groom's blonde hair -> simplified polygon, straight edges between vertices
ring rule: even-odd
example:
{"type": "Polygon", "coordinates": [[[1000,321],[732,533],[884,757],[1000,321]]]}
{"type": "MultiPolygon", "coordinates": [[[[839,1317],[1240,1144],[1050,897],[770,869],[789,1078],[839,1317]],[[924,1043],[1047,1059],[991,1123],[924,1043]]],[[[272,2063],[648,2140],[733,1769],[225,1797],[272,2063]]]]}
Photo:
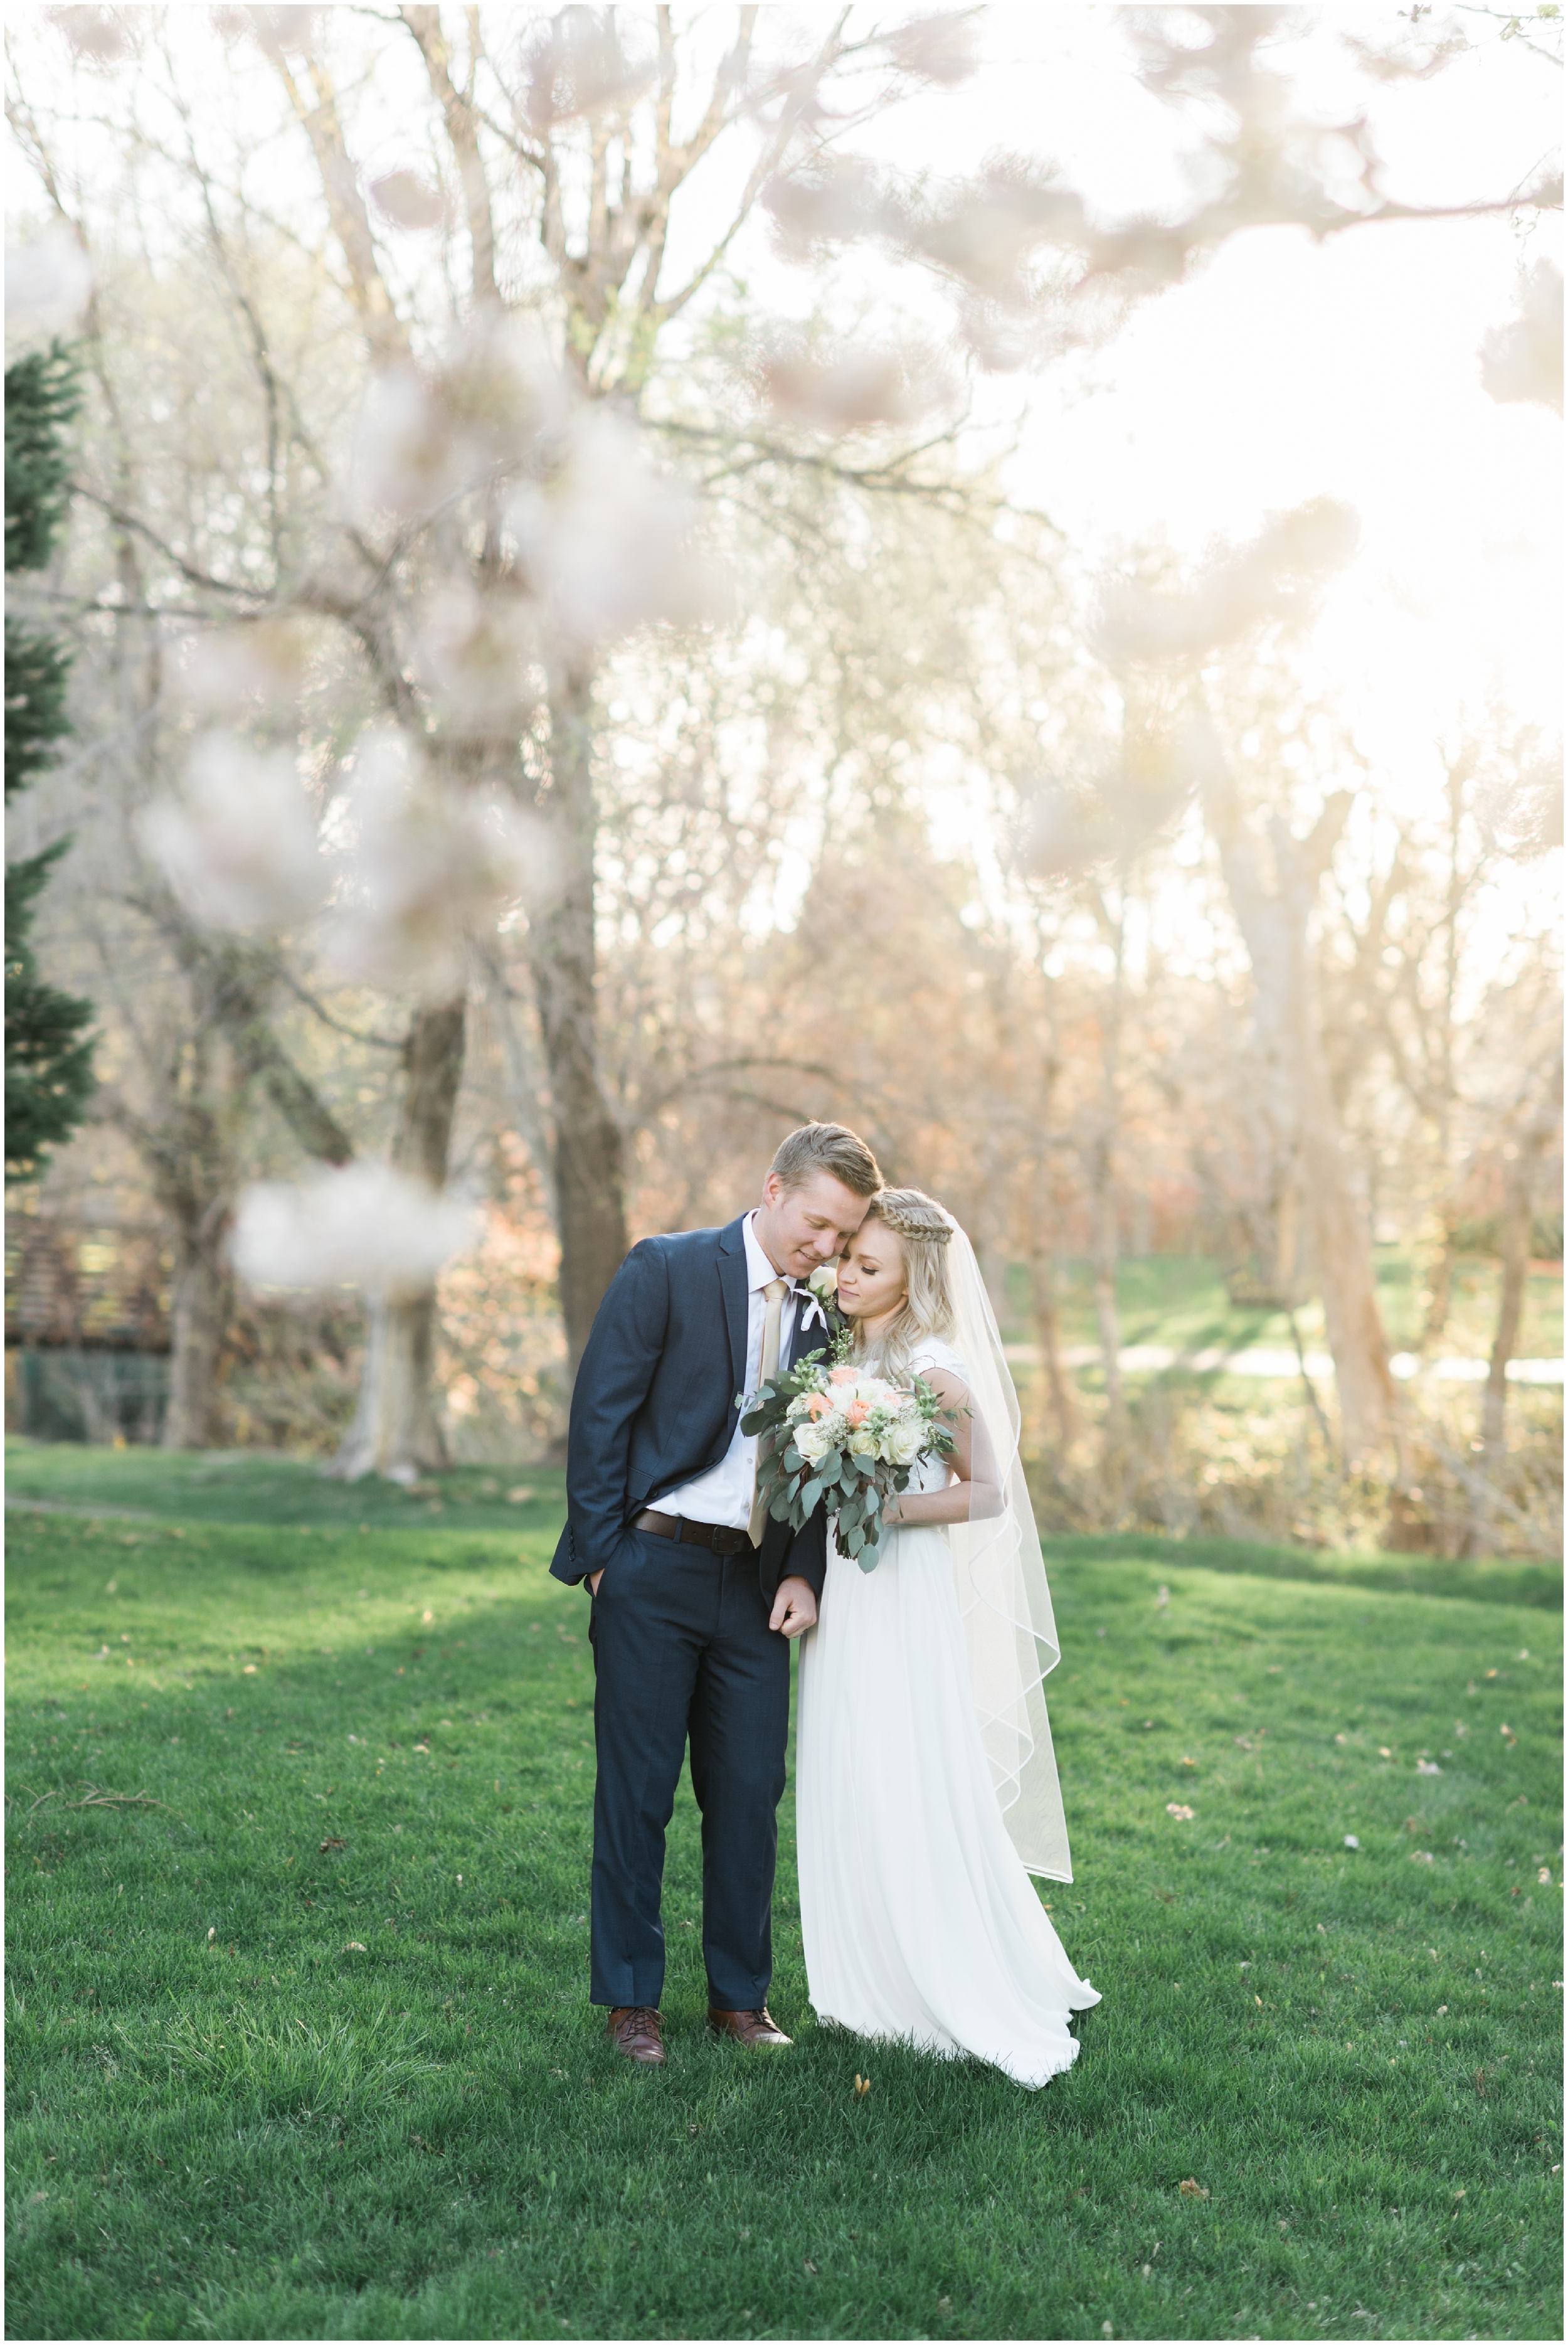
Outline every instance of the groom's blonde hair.
{"type": "Polygon", "coordinates": [[[819,1172],[827,1172],[857,1196],[871,1198],[882,1188],[882,1175],[872,1150],[856,1134],[837,1123],[814,1122],[794,1130],[779,1146],[771,1167],[787,1193],[794,1190],[819,1172]]]}
{"type": "Polygon", "coordinates": [[[954,1311],[948,1267],[948,1248],[956,1223],[941,1203],[915,1188],[886,1188],[870,1201],[861,1233],[863,1237],[870,1222],[880,1220],[899,1240],[905,1270],[906,1292],[905,1304],[874,1345],[866,1346],[863,1356],[879,1371],[895,1380],[905,1373],[909,1361],[924,1339],[953,1333],[954,1311]]]}

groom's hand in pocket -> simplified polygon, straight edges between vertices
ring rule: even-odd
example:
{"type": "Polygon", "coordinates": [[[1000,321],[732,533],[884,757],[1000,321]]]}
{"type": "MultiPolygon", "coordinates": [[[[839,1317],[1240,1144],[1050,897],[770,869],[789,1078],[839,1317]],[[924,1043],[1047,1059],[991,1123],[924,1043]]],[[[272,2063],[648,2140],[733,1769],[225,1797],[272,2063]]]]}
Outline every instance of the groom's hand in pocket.
{"type": "Polygon", "coordinates": [[[769,1629],[781,1632],[788,1639],[793,1639],[816,1624],[817,1617],[816,1600],[809,1583],[801,1577],[785,1578],[779,1583],[769,1620],[769,1629]]]}

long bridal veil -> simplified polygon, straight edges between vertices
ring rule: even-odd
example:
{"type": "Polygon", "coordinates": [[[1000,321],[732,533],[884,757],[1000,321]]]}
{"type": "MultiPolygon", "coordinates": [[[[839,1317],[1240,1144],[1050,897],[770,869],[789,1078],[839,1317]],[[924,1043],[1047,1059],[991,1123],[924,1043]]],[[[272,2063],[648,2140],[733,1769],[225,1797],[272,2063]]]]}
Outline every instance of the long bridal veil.
{"type": "Polygon", "coordinates": [[[948,1251],[955,1319],[953,1343],[967,1372],[977,1454],[988,1443],[1002,1498],[1001,1513],[951,1527],[951,1545],[958,1605],[966,1636],[971,1692],[996,1791],[1012,1842],[1029,1873],[1065,1882],[1072,1877],[1065,1818],[1043,1688],[1043,1678],[1058,1664],[1059,1648],[1034,1513],[1019,1455],[1020,1409],[995,1316],[969,1237],[956,1224],[948,1251]]]}

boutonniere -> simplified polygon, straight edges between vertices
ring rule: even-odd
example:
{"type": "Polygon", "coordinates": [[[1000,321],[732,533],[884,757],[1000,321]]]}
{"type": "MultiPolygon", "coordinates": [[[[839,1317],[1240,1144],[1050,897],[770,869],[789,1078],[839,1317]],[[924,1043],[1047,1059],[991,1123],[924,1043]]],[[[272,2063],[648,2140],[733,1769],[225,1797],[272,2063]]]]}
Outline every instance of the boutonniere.
{"type": "Polygon", "coordinates": [[[804,1289],[799,1290],[805,1298],[802,1322],[802,1333],[814,1323],[821,1325],[825,1333],[832,1333],[840,1322],[835,1306],[837,1274],[836,1262],[820,1264],[811,1275],[804,1289]]]}

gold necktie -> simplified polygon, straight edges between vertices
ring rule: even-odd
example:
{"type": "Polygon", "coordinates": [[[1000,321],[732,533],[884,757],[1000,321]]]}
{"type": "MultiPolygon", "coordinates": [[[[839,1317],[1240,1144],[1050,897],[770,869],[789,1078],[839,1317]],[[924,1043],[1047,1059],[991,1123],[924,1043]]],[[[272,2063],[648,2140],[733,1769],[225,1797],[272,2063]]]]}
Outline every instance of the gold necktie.
{"type": "MultiPolygon", "coordinates": [[[[765,1384],[778,1373],[783,1305],[789,1289],[787,1281],[776,1278],[763,1288],[765,1305],[760,1376],[760,1382],[765,1384]]],[[[763,1436],[759,1436],[754,1478],[754,1497],[749,1525],[749,1535],[754,1548],[760,1548],[767,1518],[766,1508],[757,1490],[764,1457],[763,1436]]]]}

